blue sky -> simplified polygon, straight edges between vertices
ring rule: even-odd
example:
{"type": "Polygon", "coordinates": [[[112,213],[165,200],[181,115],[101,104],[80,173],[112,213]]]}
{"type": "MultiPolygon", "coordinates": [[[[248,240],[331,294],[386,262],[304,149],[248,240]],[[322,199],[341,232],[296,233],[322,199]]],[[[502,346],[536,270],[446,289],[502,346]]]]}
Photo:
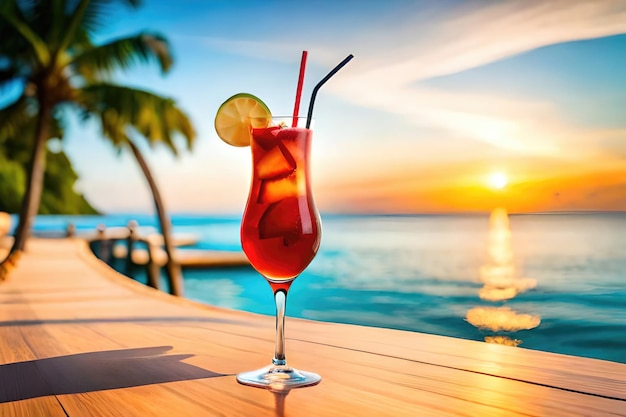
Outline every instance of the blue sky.
{"type": "MultiPolygon", "coordinates": [[[[249,92],[263,99],[275,114],[291,114],[302,49],[309,52],[301,112],[305,113],[312,87],[335,65],[351,52],[356,57],[320,90],[315,108],[315,142],[313,148],[313,185],[320,210],[342,212],[413,212],[486,211],[495,205],[507,205],[510,211],[579,210],[626,210],[626,45],[626,1],[388,1],[384,2],[340,1],[293,2],[283,1],[151,1],[136,11],[118,6],[101,34],[101,40],[145,30],[159,31],[170,39],[176,60],[173,70],[163,78],[155,67],[139,66],[115,79],[175,98],[194,123],[199,136],[193,153],[184,152],[176,159],[160,148],[145,151],[171,212],[234,213],[244,210],[251,170],[249,149],[233,148],[220,141],[213,129],[214,112],[225,99],[238,92],[249,92]],[[495,171],[507,177],[507,187],[495,190],[488,181],[495,171]]],[[[72,122],[63,146],[81,176],[78,187],[99,210],[151,212],[151,200],[137,164],[127,152],[119,155],[99,136],[96,127],[72,122]]]]}

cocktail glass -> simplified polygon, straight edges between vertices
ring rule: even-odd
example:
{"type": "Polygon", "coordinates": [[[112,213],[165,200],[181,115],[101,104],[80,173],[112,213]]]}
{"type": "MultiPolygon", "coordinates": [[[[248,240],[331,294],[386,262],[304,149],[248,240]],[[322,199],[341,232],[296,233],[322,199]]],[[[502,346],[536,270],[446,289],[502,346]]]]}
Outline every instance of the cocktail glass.
{"type": "MultiPolygon", "coordinates": [[[[312,130],[302,127],[290,127],[293,120],[289,118],[274,118],[268,128],[252,129],[251,146],[253,161],[252,182],[241,226],[241,240],[243,249],[251,264],[268,282],[273,292],[276,305],[276,338],[275,353],[270,365],[258,370],[237,374],[237,381],[243,384],[272,389],[288,389],[318,384],[321,379],[319,375],[309,372],[299,371],[287,365],[285,354],[285,343],[284,332],[286,297],[292,283],[314,258],[319,247],[321,235],[320,217],[315,205],[310,183],[309,161],[312,130]]],[[[304,126],[304,120],[299,125],[304,126]]]]}

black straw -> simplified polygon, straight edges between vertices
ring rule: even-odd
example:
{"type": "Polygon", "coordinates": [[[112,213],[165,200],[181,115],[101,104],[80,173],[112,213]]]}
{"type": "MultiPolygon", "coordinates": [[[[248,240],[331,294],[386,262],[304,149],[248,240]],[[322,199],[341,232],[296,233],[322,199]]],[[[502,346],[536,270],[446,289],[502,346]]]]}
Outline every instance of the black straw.
{"type": "Polygon", "coordinates": [[[354,56],[351,54],[348,56],[334,68],[314,87],[310,101],[308,111],[306,126],[307,130],[310,127],[315,99],[318,91],[321,86],[326,82],[336,73],[351,60],[354,56]]]}

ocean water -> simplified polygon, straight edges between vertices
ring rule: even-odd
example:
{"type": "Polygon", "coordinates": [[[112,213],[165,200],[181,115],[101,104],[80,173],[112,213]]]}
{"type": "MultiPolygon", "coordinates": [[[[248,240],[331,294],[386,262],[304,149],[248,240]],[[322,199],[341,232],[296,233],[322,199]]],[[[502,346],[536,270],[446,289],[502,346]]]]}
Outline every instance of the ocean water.
{"type": "MultiPolygon", "coordinates": [[[[488,215],[424,216],[322,216],[323,234],[321,247],[315,259],[291,287],[286,315],[310,319],[416,331],[626,363],[626,213],[611,213],[507,215],[506,211],[498,209],[488,215]]],[[[184,271],[186,297],[205,303],[270,315],[275,314],[270,286],[250,267],[244,268],[184,271]]],[[[199,248],[229,250],[240,250],[238,217],[173,216],[174,232],[197,235],[199,248]]],[[[38,233],[63,230],[70,221],[80,230],[91,230],[101,223],[111,226],[124,226],[129,219],[137,219],[142,226],[155,226],[154,216],[119,215],[115,216],[39,216],[35,228],[38,233]]]]}

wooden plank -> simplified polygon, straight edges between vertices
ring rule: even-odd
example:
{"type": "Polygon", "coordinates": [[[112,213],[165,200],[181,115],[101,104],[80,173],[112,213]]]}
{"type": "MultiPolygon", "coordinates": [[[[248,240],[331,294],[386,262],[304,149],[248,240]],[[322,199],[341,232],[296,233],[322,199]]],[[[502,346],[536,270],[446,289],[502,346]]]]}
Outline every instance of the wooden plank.
{"type": "Polygon", "coordinates": [[[141,416],[203,415],[230,416],[326,416],[351,415],[402,416],[528,416],[625,415],[626,365],[409,332],[289,319],[287,325],[287,355],[292,365],[320,373],[324,379],[319,386],[279,393],[242,386],[235,381],[235,373],[267,365],[273,351],[274,325],[272,317],[216,308],[161,293],[121,276],[96,259],[81,241],[67,239],[56,241],[32,240],[21,264],[0,288],[0,383],[0,415],[141,416]]]}

